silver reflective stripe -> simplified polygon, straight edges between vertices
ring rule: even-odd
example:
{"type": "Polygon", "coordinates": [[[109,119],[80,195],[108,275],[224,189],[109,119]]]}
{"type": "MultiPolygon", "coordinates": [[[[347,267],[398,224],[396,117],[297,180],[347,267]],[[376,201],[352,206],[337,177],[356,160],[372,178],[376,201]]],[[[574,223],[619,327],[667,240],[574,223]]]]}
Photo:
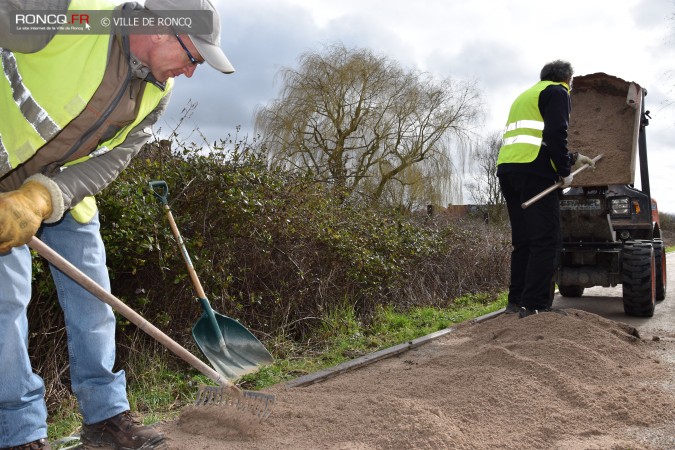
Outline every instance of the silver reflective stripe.
{"type": "Polygon", "coordinates": [[[45,141],[51,140],[60,130],[58,126],[44,109],[36,102],[28,88],[24,84],[21,76],[19,73],[15,56],[11,51],[5,49],[1,49],[1,59],[5,76],[9,82],[13,98],[15,102],[18,106],[24,117],[45,141]]]}
{"type": "Polygon", "coordinates": [[[9,156],[3,144],[2,140],[2,136],[0,136],[0,177],[1,177],[10,171],[12,168],[9,162],[9,156]]]}
{"type": "Polygon", "coordinates": [[[95,150],[88,155],[91,157],[97,157],[107,153],[112,150],[105,146],[104,146],[95,150]]]}
{"type": "Polygon", "coordinates": [[[504,132],[509,132],[514,130],[523,128],[543,131],[544,127],[544,121],[528,120],[521,120],[508,124],[504,132]]]}
{"type": "Polygon", "coordinates": [[[538,138],[533,136],[525,135],[521,135],[517,136],[511,137],[503,139],[503,145],[522,144],[527,144],[536,145],[537,147],[541,146],[542,142],[542,138],[538,138]]]}

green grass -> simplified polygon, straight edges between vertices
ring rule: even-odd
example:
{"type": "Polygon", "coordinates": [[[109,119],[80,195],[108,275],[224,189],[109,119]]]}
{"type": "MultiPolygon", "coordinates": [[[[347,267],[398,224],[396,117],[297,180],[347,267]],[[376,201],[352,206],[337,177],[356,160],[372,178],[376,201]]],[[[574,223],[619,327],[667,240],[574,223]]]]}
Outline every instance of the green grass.
{"type": "Polygon", "coordinates": [[[77,409],[77,404],[74,397],[70,397],[68,402],[61,405],[55,413],[54,412],[50,418],[48,433],[48,437],[50,441],[66,436],[72,435],[81,426],[81,417],[77,409]]]}
{"type": "MultiPolygon", "coordinates": [[[[130,367],[141,368],[139,373],[129,373],[133,380],[128,393],[131,410],[142,415],[144,424],[153,423],[177,415],[181,407],[193,401],[195,388],[204,381],[195,374],[188,375],[170,370],[164,360],[153,360],[143,356],[137,356],[135,360],[130,363],[130,367]]],[[[159,351],[154,354],[161,354],[159,351]]]]}
{"type": "MultiPolygon", "coordinates": [[[[406,342],[503,308],[507,301],[505,292],[498,295],[482,294],[468,295],[455,300],[450,308],[417,307],[406,311],[396,311],[390,307],[380,308],[368,325],[361,324],[352,308],[346,303],[327,314],[313,339],[302,346],[284,337],[277,337],[274,341],[266,343],[276,359],[275,363],[241,379],[238,384],[244,389],[258,390],[328,368],[363,355],[406,342]]],[[[161,348],[154,351],[134,353],[128,364],[128,376],[129,380],[128,394],[132,411],[141,416],[146,424],[175,418],[183,407],[191,403],[200,383],[211,383],[207,378],[194,371],[178,373],[170,370],[165,361],[158,356],[167,353],[161,348]]],[[[81,423],[75,400],[71,400],[52,415],[49,427],[49,440],[53,441],[76,433],[81,423]]]]}
{"type": "MultiPolygon", "coordinates": [[[[451,308],[418,307],[405,312],[398,312],[390,308],[380,308],[369,326],[362,325],[355,318],[353,310],[342,307],[327,316],[318,341],[303,348],[286,349],[282,350],[286,357],[277,359],[274,364],[261,369],[257,373],[243,377],[240,384],[247,389],[262,389],[269,386],[289,381],[300,376],[331,367],[354,358],[418,338],[461,322],[493,312],[505,307],[507,302],[506,293],[496,295],[482,294],[465,296],[456,300],[451,308]]],[[[290,343],[279,343],[280,347],[298,345],[290,343]]]]}

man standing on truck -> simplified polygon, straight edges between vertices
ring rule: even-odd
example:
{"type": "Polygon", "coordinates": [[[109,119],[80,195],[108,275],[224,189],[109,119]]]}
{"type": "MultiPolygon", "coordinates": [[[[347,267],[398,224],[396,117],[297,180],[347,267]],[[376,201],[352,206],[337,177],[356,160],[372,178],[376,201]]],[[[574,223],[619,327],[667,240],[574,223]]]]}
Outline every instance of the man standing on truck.
{"type": "MultiPolygon", "coordinates": [[[[33,372],[29,358],[27,306],[31,298],[32,256],[26,243],[36,234],[76,267],[109,291],[110,285],[97,211],[93,196],[111,183],[153,134],[151,128],[167,107],[174,78],[183,75],[190,78],[203,61],[225,74],[234,70],[220,48],[220,18],[210,0],[145,0],[145,7],[135,2],[123,3],[106,0],[36,0],[29,2],[0,2],[0,191],[0,425],[0,449],[50,450],[47,440],[47,411],[43,378],[33,372]],[[126,19],[135,15],[151,18],[187,15],[202,18],[201,26],[190,31],[163,27],[150,33],[122,31],[117,25],[102,33],[92,33],[88,22],[86,32],[75,34],[59,31],[19,34],[11,32],[12,20],[20,15],[88,18],[88,10],[105,11],[126,19]]],[[[117,449],[154,449],[167,447],[162,435],[152,428],[140,425],[130,415],[124,370],[114,371],[116,319],[111,309],[57,269],[50,267],[67,328],[71,383],[83,420],[81,440],[88,447],[111,447],[117,449]]]]}
{"type": "Polygon", "coordinates": [[[556,60],[545,65],[540,72],[540,81],[519,95],[511,106],[497,162],[497,172],[502,192],[506,201],[512,230],[511,276],[506,313],[519,313],[520,318],[551,310],[556,259],[561,243],[560,215],[558,194],[555,190],[524,210],[521,204],[558,181],[563,180],[563,188],[570,186],[572,181],[571,170],[588,162],[592,167],[595,163],[587,156],[569,152],[567,148],[567,135],[571,109],[570,92],[574,70],[568,61],[556,60]]]}

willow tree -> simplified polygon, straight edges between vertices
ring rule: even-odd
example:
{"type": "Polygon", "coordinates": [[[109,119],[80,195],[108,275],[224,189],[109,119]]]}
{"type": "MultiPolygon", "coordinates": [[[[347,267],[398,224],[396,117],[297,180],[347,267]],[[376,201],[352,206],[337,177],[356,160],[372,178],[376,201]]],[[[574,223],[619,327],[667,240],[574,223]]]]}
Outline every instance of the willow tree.
{"type": "Polygon", "coordinates": [[[505,200],[501,191],[498,178],[496,175],[497,161],[502,141],[502,131],[494,132],[480,142],[472,149],[471,154],[473,177],[473,181],[467,183],[467,188],[473,200],[478,206],[482,213],[486,213],[494,221],[500,221],[505,218],[506,214],[505,209],[505,200]]]}
{"type": "MultiPolygon", "coordinates": [[[[397,194],[400,198],[386,199],[403,204],[410,201],[410,196],[430,195],[427,190],[414,185],[441,177],[449,177],[452,171],[448,145],[452,138],[463,138],[468,134],[479,113],[479,95],[472,84],[444,79],[438,82],[429,74],[403,69],[400,65],[384,56],[377,56],[367,49],[349,49],[341,44],[325,47],[325,52],[307,52],[300,57],[298,68],[283,68],[279,73],[283,82],[279,98],[256,112],[256,128],[268,150],[270,161],[310,173],[318,180],[343,189],[347,194],[360,193],[379,201],[397,194]]],[[[437,191],[448,183],[436,183],[437,191]]]]}

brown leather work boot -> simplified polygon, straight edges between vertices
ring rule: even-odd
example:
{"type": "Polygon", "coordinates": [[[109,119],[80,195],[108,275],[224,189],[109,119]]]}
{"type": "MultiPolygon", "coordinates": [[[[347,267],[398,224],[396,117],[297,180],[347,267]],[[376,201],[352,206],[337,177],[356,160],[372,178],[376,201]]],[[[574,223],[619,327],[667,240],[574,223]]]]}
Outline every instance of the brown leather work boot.
{"type": "Polygon", "coordinates": [[[5,448],[7,449],[0,449],[1,450],[50,450],[52,449],[47,439],[41,439],[34,441],[21,445],[5,448]]]}
{"type": "Polygon", "coordinates": [[[126,411],[103,421],[93,424],[83,424],[80,439],[86,448],[93,447],[110,446],[116,450],[155,449],[162,449],[166,448],[164,436],[150,427],[144,426],[137,421],[133,419],[130,411],[126,411]]]}

